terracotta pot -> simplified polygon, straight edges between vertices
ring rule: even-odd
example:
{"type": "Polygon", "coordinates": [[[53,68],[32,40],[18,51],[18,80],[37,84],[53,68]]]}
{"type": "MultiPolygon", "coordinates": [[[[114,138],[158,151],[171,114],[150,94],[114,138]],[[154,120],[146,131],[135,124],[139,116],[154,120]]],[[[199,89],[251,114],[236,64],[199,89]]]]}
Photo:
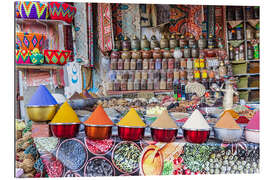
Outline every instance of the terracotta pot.
{"type": "Polygon", "coordinates": [[[156,37],[154,34],[151,38],[151,40],[150,45],[151,49],[159,48],[160,47],[159,42],[156,38],[156,37]]]}
{"type": "Polygon", "coordinates": [[[136,50],[134,51],[133,51],[131,55],[132,59],[141,59],[141,55],[142,56],[140,51],[136,50]]]}
{"type": "Polygon", "coordinates": [[[124,59],[130,59],[131,57],[131,53],[128,51],[123,51],[121,55],[121,58],[124,59]]]}
{"type": "Polygon", "coordinates": [[[166,58],[171,58],[172,56],[170,51],[169,48],[165,48],[163,52],[163,57],[166,58]]]}
{"type": "Polygon", "coordinates": [[[162,58],[162,54],[159,48],[155,48],[155,50],[153,52],[153,57],[154,59],[158,59],[162,58]]]}
{"type": "Polygon", "coordinates": [[[150,59],[152,57],[152,53],[149,48],[145,48],[143,52],[142,53],[142,58],[145,59],[150,59]]]}
{"type": "Polygon", "coordinates": [[[146,35],[144,35],[140,42],[141,48],[142,49],[146,48],[150,48],[150,43],[147,39],[146,35]]]}

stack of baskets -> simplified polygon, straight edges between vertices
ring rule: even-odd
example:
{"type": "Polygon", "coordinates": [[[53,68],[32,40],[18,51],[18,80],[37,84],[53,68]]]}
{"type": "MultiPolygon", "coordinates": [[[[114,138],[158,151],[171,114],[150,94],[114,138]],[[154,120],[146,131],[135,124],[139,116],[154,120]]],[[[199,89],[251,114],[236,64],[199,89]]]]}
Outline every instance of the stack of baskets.
{"type": "MultiPolygon", "coordinates": [[[[71,56],[72,51],[66,50],[53,50],[45,49],[41,54],[46,38],[45,34],[35,33],[31,33],[18,32],[16,35],[17,50],[16,51],[16,64],[33,64],[37,65],[45,63],[48,64],[61,65],[65,65],[69,60],[70,54],[71,56]],[[45,56],[45,61],[43,60],[45,56]]],[[[76,12],[76,8],[66,3],[58,2],[48,2],[50,3],[43,2],[39,2],[23,1],[17,3],[16,7],[18,12],[16,15],[17,18],[32,19],[46,19],[61,20],[66,22],[71,23],[76,12]]]]}

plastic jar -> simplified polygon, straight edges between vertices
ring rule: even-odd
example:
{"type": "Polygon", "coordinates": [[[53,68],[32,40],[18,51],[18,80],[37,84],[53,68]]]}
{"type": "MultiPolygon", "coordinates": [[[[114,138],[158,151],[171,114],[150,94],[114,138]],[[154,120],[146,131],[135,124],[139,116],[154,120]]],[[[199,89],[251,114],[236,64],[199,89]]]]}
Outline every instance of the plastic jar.
{"type": "Polygon", "coordinates": [[[141,90],[146,90],[147,88],[147,80],[146,79],[142,79],[141,82],[141,90]]]}
{"type": "Polygon", "coordinates": [[[155,63],[154,59],[149,59],[149,63],[148,61],[149,65],[149,68],[150,70],[154,70],[155,68],[155,63]]]}
{"type": "Polygon", "coordinates": [[[156,70],[160,70],[162,66],[162,64],[161,59],[156,59],[155,62],[155,68],[156,70]]]}
{"type": "Polygon", "coordinates": [[[148,70],[149,66],[149,60],[148,59],[144,59],[143,62],[143,68],[144,70],[148,70]]]}
{"type": "Polygon", "coordinates": [[[134,90],[134,81],[131,79],[128,80],[127,90],[131,91],[134,90]]]}
{"type": "Polygon", "coordinates": [[[122,80],[121,83],[121,91],[127,91],[127,80],[122,80]]]}
{"type": "Polygon", "coordinates": [[[154,80],[152,79],[148,79],[147,84],[147,90],[153,90],[154,88],[154,80]]]}
{"type": "Polygon", "coordinates": [[[118,68],[118,60],[116,59],[111,59],[110,69],[113,70],[117,70],[118,68]]]}
{"type": "Polygon", "coordinates": [[[166,59],[163,59],[162,62],[162,68],[163,70],[167,70],[168,68],[168,63],[166,59]]]}
{"type": "Polygon", "coordinates": [[[141,90],[141,81],[138,79],[137,78],[134,82],[134,90],[141,90]]]}
{"type": "Polygon", "coordinates": [[[136,59],[131,59],[130,66],[130,70],[136,70],[136,59]]]}
{"type": "Polygon", "coordinates": [[[124,66],[124,62],[123,59],[118,59],[118,63],[116,64],[118,64],[117,69],[119,70],[123,70],[124,66]]]}
{"type": "Polygon", "coordinates": [[[169,60],[168,58],[168,69],[174,69],[175,61],[175,59],[174,58],[170,58],[169,60]]]}
{"type": "Polygon", "coordinates": [[[129,70],[130,68],[130,60],[129,59],[125,59],[124,62],[124,70],[129,70]]]}
{"type": "Polygon", "coordinates": [[[137,63],[136,64],[137,70],[142,70],[142,59],[137,59],[137,63]]]}
{"type": "Polygon", "coordinates": [[[161,79],[160,84],[160,88],[161,90],[165,90],[167,86],[167,84],[166,79],[161,79]]]}

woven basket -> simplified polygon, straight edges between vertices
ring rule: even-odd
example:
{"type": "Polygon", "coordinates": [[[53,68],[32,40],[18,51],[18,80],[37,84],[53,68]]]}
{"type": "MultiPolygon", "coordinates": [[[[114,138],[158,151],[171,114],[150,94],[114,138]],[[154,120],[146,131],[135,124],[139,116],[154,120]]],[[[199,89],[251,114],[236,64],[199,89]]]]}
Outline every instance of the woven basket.
{"type": "Polygon", "coordinates": [[[240,77],[238,82],[237,83],[237,88],[247,88],[248,86],[248,77],[244,76],[246,77],[240,77]]]}
{"type": "Polygon", "coordinates": [[[47,64],[64,65],[69,61],[69,58],[72,51],[66,50],[44,50],[44,53],[45,61],[47,64]]]}
{"type": "Polygon", "coordinates": [[[20,14],[20,15],[22,18],[33,19],[47,19],[48,17],[48,7],[47,3],[36,2],[26,1],[24,2],[20,2],[18,7],[20,14]]]}
{"type": "Polygon", "coordinates": [[[30,57],[30,58],[32,64],[39,65],[44,63],[44,55],[43,55],[39,53],[35,53],[37,54],[32,54],[30,57]]]}
{"type": "Polygon", "coordinates": [[[238,64],[233,64],[232,67],[233,73],[234,75],[241,74],[246,74],[247,72],[247,63],[240,63],[238,64]]]}
{"type": "Polygon", "coordinates": [[[253,90],[249,92],[249,101],[259,101],[259,90],[253,90]]]}
{"type": "Polygon", "coordinates": [[[248,86],[251,87],[259,87],[260,86],[259,77],[260,76],[250,76],[248,79],[248,86]]]}
{"type": "Polygon", "coordinates": [[[31,50],[35,49],[33,48],[39,48],[37,49],[41,50],[43,46],[46,39],[46,36],[42,34],[36,33],[28,33],[18,32],[17,34],[16,32],[17,43],[20,49],[31,50]]]}
{"type": "Polygon", "coordinates": [[[16,64],[31,64],[30,55],[31,57],[31,51],[27,50],[16,50],[16,64]]]}
{"type": "Polygon", "coordinates": [[[68,23],[71,23],[76,13],[76,8],[66,3],[54,2],[49,2],[49,14],[51,19],[58,20],[62,20],[68,23]]]}
{"type": "Polygon", "coordinates": [[[249,91],[240,91],[239,94],[239,99],[242,99],[246,101],[247,103],[249,95],[249,91]]]}

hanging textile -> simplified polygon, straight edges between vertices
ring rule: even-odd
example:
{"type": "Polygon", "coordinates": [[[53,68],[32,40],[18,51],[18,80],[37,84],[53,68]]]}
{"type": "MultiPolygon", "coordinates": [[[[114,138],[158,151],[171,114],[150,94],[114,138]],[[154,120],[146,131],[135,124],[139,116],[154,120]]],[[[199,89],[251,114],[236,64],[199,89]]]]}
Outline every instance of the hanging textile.
{"type": "Polygon", "coordinates": [[[65,88],[65,95],[68,99],[69,98],[76,92],[81,93],[82,91],[82,87],[81,70],[81,65],[75,61],[73,62],[71,62],[67,63],[65,67],[66,69],[65,74],[66,72],[68,84],[67,82],[65,88]]]}
{"type": "Polygon", "coordinates": [[[89,49],[88,53],[89,55],[90,67],[93,67],[94,65],[94,52],[93,35],[93,12],[92,5],[91,3],[87,3],[87,10],[88,14],[87,12],[88,22],[88,41],[89,49]]]}
{"type": "Polygon", "coordinates": [[[224,36],[223,20],[224,19],[223,16],[223,10],[222,6],[216,6],[215,9],[215,34],[216,38],[222,38],[223,40],[224,36]]]}
{"type": "Polygon", "coordinates": [[[189,34],[193,34],[194,37],[198,40],[200,36],[202,33],[202,24],[204,17],[203,10],[203,6],[201,5],[192,5],[190,8],[189,13],[188,24],[188,28],[189,34]]]}
{"type": "Polygon", "coordinates": [[[109,3],[98,3],[98,33],[99,35],[98,40],[100,51],[104,54],[107,52],[112,50],[113,44],[112,24],[112,19],[111,8],[109,3]]]}
{"type": "Polygon", "coordinates": [[[187,25],[189,13],[189,6],[181,5],[170,5],[170,23],[169,30],[171,33],[175,33],[186,34],[187,30],[187,25]]]}
{"type": "Polygon", "coordinates": [[[161,25],[169,22],[170,18],[170,5],[160,4],[159,5],[155,5],[157,10],[157,25],[161,25]]]}
{"type": "Polygon", "coordinates": [[[88,57],[88,41],[87,37],[88,37],[87,31],[87,27],[86,8],[86,4],[84,3],[74,3],[75,8],[76,6],[77,12],[74,18],[75,34],[75,39],[76,49],[75,60],[80,61],[82,61],[82,65],[87,66],[87,67],[91,65],[90,64],[88,57]]]}
{"type": "Polygon", "coordinates": [[[88,89],[92,87],[92,82],[91,84],[92,80],[91,82],[92,76],[92,70],[91,68],[83,67],[82,65],[81,69],[82,77],[81,76],[82,80],[82,89],[88,89]]]}
{"type": "Polygon", "coordinates": [[[121,4],[117,3],[113,3],[111,4],[112,12],[112,16],[113,28],[113,32],[114,36],[119,38],[121,39],[123,38],[122,29],[122,17],[121,4]]]}
{"type": "Polygon", "coordinates": [[[140,25],[140,11],[139,4],[123,4],[121,5],[122,15],[122,25],[123,33],[124,33],[130,38],[134,35],[136,35],[140,40],[141,35],[140,30],[141,30],[140,25]]]}
{"type": "Polygon", "coordinates": [[[151,26],[151,4],[140,4],[140,22],[142,27],[147,27],[151,26]]]}
{"type": "Polygon", "coordinates": [[[215,6],[208,6],[208,37],[210,34],[215,35],[215,6]]]}

